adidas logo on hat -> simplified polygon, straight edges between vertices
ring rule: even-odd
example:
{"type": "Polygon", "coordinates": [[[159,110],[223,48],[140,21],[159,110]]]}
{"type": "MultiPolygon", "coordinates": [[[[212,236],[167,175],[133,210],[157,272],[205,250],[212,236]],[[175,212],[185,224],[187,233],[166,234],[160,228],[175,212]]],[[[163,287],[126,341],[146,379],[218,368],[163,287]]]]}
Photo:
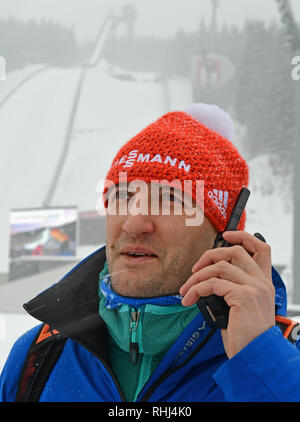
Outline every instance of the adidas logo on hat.
{"type": "Polygon", "coordinates": [[[226,219],[226,212],[228,201],[228,191],[213,189],[211,192],[211,189],[208,193],[208,196],[211,198],[218,208],[225,219],[226,219]]]}

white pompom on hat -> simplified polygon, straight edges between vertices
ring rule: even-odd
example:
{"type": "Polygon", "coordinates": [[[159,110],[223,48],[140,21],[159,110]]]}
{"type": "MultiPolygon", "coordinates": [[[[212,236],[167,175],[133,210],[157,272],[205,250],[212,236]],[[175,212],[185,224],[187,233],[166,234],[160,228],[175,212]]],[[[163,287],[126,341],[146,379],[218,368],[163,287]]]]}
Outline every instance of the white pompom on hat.
{"type": "Polygon", "coordinates": [[[190,106],[184,111],[200,123],[207,127],[216,132],[220,135],[232,142],[234,137],[234,128],[232,120],[229,114],[216,105],[210,104],[199,103],[195,103],[190,106]]]}

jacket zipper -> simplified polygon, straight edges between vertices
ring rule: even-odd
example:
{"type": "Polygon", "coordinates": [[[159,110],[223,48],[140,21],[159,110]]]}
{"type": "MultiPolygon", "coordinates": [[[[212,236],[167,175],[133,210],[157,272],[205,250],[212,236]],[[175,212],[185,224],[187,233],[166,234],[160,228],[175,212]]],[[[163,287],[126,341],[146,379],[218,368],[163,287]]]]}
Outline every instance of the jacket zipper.
{"type": "Polygon", "coordinates": [[[129,326],[130,334],[130,341],[129,348],[130,360],[132,364],[136,365],[138,361],[139,353],[138,334],[137,336],[138,325],[140,318],[141,312],[137,309],[133,308],[131,309],[130,328],[129,326]]]}
{"type": "MultiPolygon", "coordinates": [[[[137,308],[131,308],[130,313],[130,323],[129,327],[130,333],[130,341],[129,348],[130,360],[132,364],[136,365],[138,361],[140,349],[139,346],[139,340],[141,340],[140,330],[141,326],[140,319],[141,321],[141,311],[137,308]]],[[[188,363],[197,352],[204,346],[214,333],[217,329],[212,329],[191,354],[180,364],[170,369],[168,369],[164,372],[161,375],[154,383],[145,394],[141,401],[148,401],[150,397],[161,383],[179,369],[188,363]]],[[[137,401],[138,397],[141,397],[143,392],[148,382],[147,380],[143,386],[144,372],[145,368],[149,366],[150,362],[144,357],[144,361],[141,362],[140,374],[137,388],[135,396],[133,401],[137,401]]]]}
{"type": "MultiPolygon", "coordinates": [[[[138,308],[131,308],[130,328],[130,341],[129,348],[130,360],[132,364],[136,365],[138,362],[140,353],[143,352],[141,343],[142,337],[142,331],[141,327],[142,321],[142,311],[138,308]]],[[[140,364],[138,382],[136,388],[136,392],[133,401],[135,401],[140,392],[147,381],[149,377],[152,359],[151,356],[147,356],[144,354],[142,354],[140,364]]]]}

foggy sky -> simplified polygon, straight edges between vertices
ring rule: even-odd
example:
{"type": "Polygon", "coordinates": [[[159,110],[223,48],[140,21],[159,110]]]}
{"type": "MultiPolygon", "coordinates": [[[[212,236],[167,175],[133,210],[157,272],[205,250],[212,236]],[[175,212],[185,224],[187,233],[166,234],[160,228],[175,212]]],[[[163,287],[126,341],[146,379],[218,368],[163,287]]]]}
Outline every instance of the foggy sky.
{"type": "MultiPolygon", "coordinates": [[[[158,37],[166,37],[175,33],[180,29],[191,30],[197,29],[201,18],[205,17],[210,23],[211,13],[211,0],[25,0],[0,0],[0,17],[7,17],[12,16],[23,20],[44,18],[50,20],[61,22],[68,26],[73,28],[79,41],[91,40],[95,37],[100,26],[107,14],[111,11],[118,13],[123,5],[128,4],[134,5],[138,14],[135,29],[137,35],[154,35],[158,37]]],[[[269,22],[273,20],[278,21],[279,17],[278,7],[275,0],[219,0],[217,20],[219,24],[225,23],[242,25],[246,19],[257,18],[269,22]]],[[[296,20],[300,22],[300,0],[292,0],[291,3],[296,20]]]]}

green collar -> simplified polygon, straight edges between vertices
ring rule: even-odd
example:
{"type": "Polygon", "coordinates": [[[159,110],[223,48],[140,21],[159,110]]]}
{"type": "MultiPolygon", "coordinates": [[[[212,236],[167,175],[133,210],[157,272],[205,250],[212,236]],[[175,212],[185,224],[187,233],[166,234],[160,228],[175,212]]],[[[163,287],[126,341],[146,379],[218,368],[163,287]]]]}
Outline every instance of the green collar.
{"type": "MultiPolygon", "coordinates": [[[[129,305],[122,305],[114,309],[110,309],[105,306],[105,298],[99,289],[100,302],[99,303],[99,311],[100,315],[105,322],[107,326],[110,336],[114,343],[124,351],[129,352],[130,348],[130,343],[137,343],[139,352],[145,355],[158,356],[163,356],[177,338],[199,312],[197,305],[189,307],[185,307],[180,304],[168,306],[163,306],[148,304],[142,306],[133,314],[134,309],[129,307],[129,305]]],[[[100,277],[108,273],[107,264],[100,274],[100,277]]]]}

